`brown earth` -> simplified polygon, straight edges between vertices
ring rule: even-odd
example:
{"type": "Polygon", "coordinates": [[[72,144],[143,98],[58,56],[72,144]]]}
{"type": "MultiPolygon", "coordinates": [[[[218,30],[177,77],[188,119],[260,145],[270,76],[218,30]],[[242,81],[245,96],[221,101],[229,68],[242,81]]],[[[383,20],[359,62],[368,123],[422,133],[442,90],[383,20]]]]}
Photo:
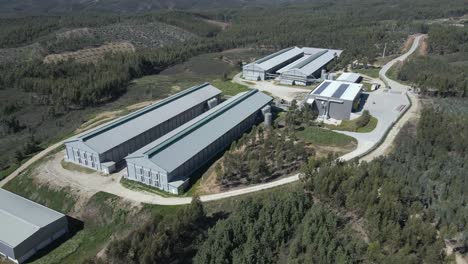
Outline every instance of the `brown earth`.
{"type": "Polygon", "coordinates": [[[72,52],[65,52],[57,54],[51,54],[46,56],[43,61],[45,63],[57,63],[61,61],[66,61],[71,59],[76,61],[80,63],[95,63],[99,60],[103,58],[107,53],[131,53],[135,52],[135,47],[129,42],[113,42],[115,43],[110,43],[94,48],[87,48],[72,52]]]}

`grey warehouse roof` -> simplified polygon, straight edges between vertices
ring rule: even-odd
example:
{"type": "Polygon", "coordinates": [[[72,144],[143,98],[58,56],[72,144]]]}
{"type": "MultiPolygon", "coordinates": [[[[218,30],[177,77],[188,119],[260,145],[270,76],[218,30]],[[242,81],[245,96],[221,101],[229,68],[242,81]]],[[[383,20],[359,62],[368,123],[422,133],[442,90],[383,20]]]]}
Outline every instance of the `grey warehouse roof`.
{"type": "Polygon", "coordinates": [[[360,92],[362,88],[362,84],[351,83],[347,82],[335,81],[328,80],[323,82],[315,89],[311,93],[311,95],[319,96],[338,99],[347,100],[354,100],[360,92]]]}
{"type": "Polygon", "coordinates": [[[73,137],[65,142],[69,142],[79,140],[83,141],[89,147],[99,153],[103,153],[117,146],[123,142],[127,141],[139,135],[165,121],[207,100],[220,94],[221,91],[208,83],[192,87],[151,105],[123,117],[100,126],[89,132],[85,132],[73,137]]]}
{"type": "Polygon", "coordinates": [[[140,149],[126,157],[126,159],[141,158],[147,159],[168,172],[173,171],[224,134],[229,131],[249,116],[257,111],[262,107],[272,101],[271,97],[256,90],[251,91],[239,94],[233,97],[198,117],[192,120],[155,141],[140,149]]]}
{"type": "Polygon", "coordinates": [[[65,216],[65,215],[48,208],[0,188],[0,240],[12,247],[15,247],[31,236],[41,228],[46,226],[56,221],[65,216]]]}
{"type": "Polygon", "coordinates": [[[290,70],[298,70],[307,76],[311,75],[316,72],[335,58],[341,54],[340,50],[315,49],[314,49],[313,49],[314,53],[312,54],[306,55],[302,58],[291,64],[283,68],[278,71],[280,73],[285,73],[290,70]]]}
{"type": "Polygon", "coordinates": [[[297,47],[289,47],[291,48],[284,49],[265,57],[254,62],[251,64],[255,64],[259,67],[266,71],[271,69],[282,63],[295,57],[303,54],[303,50],[297,47]]]}

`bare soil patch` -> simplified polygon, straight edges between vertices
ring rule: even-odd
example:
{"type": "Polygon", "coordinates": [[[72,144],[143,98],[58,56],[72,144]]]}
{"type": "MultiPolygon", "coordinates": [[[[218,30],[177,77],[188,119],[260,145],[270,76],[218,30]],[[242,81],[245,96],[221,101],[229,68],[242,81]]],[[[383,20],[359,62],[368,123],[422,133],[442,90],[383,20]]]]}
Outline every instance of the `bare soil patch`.
{"type": "Polygon", "coordinates": [[[420,45],[417,52],[418,55],[425,56],[428,54],[428,43],[427,34],[425,37],[424,35],[420,41],[420,45]]]}
{"type": "Polygon", "coordinates": [[[401,50],[401,52],[402,54],[407,52],[411,47],[415,39],[415,36],[411,35],[413,36],[409,36],[407,40],[405,42],[401,50]]]}
{"type": "Polygon", "coordinates": [[[65,52],[58,54],[52,54],[48,55],[43,59],[44,63],[56,63],[69,60],[74,60],[80,63],[95,63],[100,60],[108,53],[131,53],[135,52],[135,47],[129,42],[113,42],[115,43],[110,43],[94,48],[87,48],[72,52],[65,52]]]}

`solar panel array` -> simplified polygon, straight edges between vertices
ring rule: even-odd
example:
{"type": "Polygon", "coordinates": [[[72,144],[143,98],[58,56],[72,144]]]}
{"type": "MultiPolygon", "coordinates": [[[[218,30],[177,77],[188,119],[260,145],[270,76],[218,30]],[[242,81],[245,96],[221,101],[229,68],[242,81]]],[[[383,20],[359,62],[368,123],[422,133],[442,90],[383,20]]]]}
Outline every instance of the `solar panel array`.
{"type": "Polygon", "coordinates": [[[320,94],[332,83],[330,82],[325,82],[321,84],[313,93],[314,94],[320,94]]]}
{"type": "Polygon", "coordinates": [[[340,98],[347,89],[349,86],[349,84],[341,84],[337,90],[335,91],[331,97],[336,98],[340,98]]]}

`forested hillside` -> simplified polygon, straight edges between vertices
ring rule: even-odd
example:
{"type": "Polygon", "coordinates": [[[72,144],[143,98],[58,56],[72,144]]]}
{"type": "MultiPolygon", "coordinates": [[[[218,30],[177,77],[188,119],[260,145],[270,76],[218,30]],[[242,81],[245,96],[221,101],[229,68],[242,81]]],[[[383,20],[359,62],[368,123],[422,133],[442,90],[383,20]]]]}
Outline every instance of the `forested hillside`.
{"type": "Polygon", "coordinates": [[[428,56],[418,56],[404,64],[399,70],[398,77],[400,80],[407,81],[417,84],[423,94],[428,93],[443,96],[457,96],[466,97],[468,94],[468,28],[445,25],[435,25],[430,27],[428,34],[429,52],[428,56]]]}

